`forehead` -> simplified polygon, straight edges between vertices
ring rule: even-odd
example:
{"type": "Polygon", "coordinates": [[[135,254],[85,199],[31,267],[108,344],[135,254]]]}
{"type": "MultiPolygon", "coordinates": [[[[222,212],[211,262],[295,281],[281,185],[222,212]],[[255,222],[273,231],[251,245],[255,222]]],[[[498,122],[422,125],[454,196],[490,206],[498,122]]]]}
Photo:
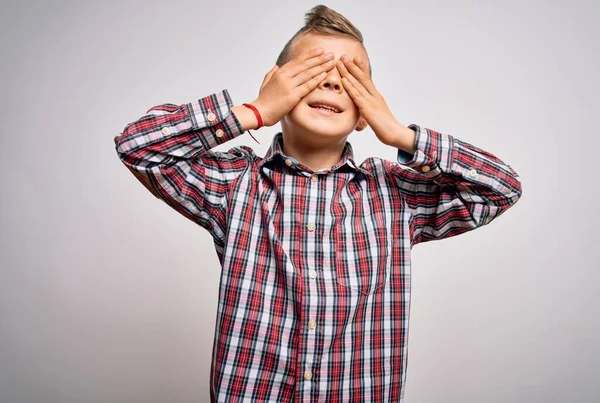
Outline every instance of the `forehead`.
{"type": "Polygon", "coordinates": [[[335,59],[337,59],[344,54],[345,54],[351,57],[359,56],[368,61],[368,56],[364,48],[361,43],[354,39],[338,36],[329,36],[310,33],[301,36],[295,41],[292,47],[292,58],[311,49],[318,47],[322,47],[327,52],[333,52],[335,59]]]}

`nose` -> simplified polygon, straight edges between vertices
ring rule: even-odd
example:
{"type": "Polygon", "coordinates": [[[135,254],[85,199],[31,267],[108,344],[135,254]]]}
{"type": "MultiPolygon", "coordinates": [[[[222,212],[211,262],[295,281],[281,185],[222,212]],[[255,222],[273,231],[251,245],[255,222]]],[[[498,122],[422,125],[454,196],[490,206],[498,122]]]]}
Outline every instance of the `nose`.
{"type": "Polygon", "coordinates": [[[332,89],[337,92],[341,94],[344,90],[341,81],[341,77],[337,68],[338,67],[334,67],[328,72],[326,76],[323,80],[319,85],[319,89],[332,89]]]}

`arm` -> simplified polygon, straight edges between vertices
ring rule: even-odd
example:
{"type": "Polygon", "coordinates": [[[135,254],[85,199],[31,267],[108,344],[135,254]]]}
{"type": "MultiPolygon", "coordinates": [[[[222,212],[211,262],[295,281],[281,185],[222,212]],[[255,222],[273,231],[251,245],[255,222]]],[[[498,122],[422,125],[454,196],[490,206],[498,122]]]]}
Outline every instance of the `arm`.
{"type": "Polygon", "coordinates": [[[233,107],[227,89],[187,104],[163,104],[150,108],[144,116],[126,126],[123,132],[114,138],[117,153],[121,161],[150,192],[187,218],[207,229],[216,237],[225,232],[225,199],[231,184],[247,167],[252,157],[245,148],[235,147],[227,152],[216,152],[211,149],[240,135],[247,129],[257,127],[256,119],[250,110],[248,115],[243,107],[233,107]]]}
{"type": "Polygon", "coordinates": [[[451,237],[490,223],[518,201],[522,193],[520,178],[512,168],[497,157],[449,134],[438,132],[415,124],[411,124],[396,143],[389,144],[398,147],[397,162],[401,165],[392,169],[393,176],[395,183],[412,215],[411,224],[411,241],[413,246],[421,242],[451,237]],[[415,143],[411,146],[406,146],[407,140],[413,138],[415,143]],[[415,133],[411,138],[410,132],[415,133]]]}
{"type": "MultiPolygon", "coordinates": [[[[226,229],[225,203],[231,185],[257,157],[248,146],[235,147],[226,152],[216,152],[211,149],[242,134],[245,130],[255,128],[259,125],[253,112],[242,106],[233,107],[229,93],[225,90],[190,103],[181,105],[165,104],[153,107],[143,116],[136,121],[127,125],[122,133],[113,139],[120,159],[147,189],[187,218],[208,229],[216,240],[221,239],[226,229]]],[[[333,54],[324,54],[323,49],[317,48],[304,52],[280,68],[276,65],[266,74],[259,92],[259,97],[252,103],[260,111],[265,126],[272,126],[287,114],[300,100],[320,83],[328,71],[334,68],[333,54]]]]}
{"type": "Polygon", "coordinates": [[[350,59],[344,55],[338,65],[344,87],[348,92],[359,109],[361,116],[371,127],[381,142],[396,147],[398,151],[397,160],[400,166],[391,168],[393,187],[398,189],[411,214],[411,244],[451,237],[487,224],[500,215],[517,202],[522,192],[519,176],[511,167],[492,154],[448,134],[442,133],[413,124],[406,128],[395,119],[383,97],[376,88],[370,77],[370,71],[367,63],[359,58],[350,59]]]}

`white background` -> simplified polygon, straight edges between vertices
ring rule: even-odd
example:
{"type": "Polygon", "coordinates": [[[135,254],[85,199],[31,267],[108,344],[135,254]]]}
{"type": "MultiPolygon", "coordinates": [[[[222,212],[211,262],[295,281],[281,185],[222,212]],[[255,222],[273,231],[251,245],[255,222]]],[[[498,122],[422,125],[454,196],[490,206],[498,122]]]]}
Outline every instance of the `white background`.
{"type": "MultiPolygon", "coordinates": [[[[275,1],[3,2],[0,11],[2,134],[0,148],[1,201],[0,208],[0,402],[5,403],[206,402],[220,268],[210,235],[151,195],[119,161],[112,138],[151,107],[163,103],[185,103],[227,88],[236,105],[256,99],[261,81],[290,37],[303,25],[304,14],[318,2],[275,1]]],[[[415,123],[450,134],[495,154],[515,169],[522,179],[523,197],[513,208],[486,227],[449,239],[418,245],[413,251],[413,279],[406,403],[600,402],[599,253],[598,135],[599,53],[598,3],[593,1],[366,1],[326,2],[361,29],[372,63],[375,83],[401,124],[415,123]]],[[[371,155],[393,160],[397,151],[379,142],[372,130],[350,134],[358,164],[371,155]]],[[[254,132],[260,146],[246,134],[216,148],[222,151],[244,143],[263,156],[279,125],[254,132]]]]}

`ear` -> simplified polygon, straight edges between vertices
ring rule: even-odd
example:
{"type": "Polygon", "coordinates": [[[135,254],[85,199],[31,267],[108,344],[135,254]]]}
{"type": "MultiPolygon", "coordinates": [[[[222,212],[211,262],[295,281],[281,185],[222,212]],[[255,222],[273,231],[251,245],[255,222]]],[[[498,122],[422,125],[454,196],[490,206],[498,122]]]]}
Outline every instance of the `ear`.
{"type": "Polygon", "coordinates": [[[361,131],[368,127],[368,124],[366,120],[361,116],[357,125],[355,129],[357,131],[361,131]]]}

